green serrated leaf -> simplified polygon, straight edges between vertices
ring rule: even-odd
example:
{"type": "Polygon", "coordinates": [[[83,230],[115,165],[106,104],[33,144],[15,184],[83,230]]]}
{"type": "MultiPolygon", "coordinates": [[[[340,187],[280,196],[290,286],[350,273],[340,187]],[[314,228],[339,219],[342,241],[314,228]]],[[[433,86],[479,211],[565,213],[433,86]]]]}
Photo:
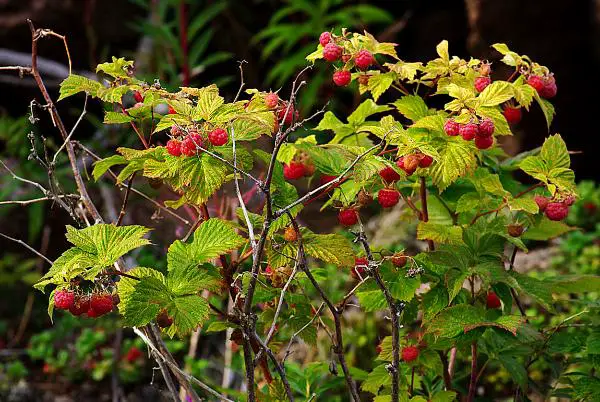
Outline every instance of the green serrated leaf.
{"type": "Polygon", "coordinates": [[[495,81],[489,85],[481,92],[477,98],[480,107],[486,107],[495,106],[505,102],[509,100],[513,97],[513,88],[511,83],[504,81],[495,81]]]}
{"type": "Polygon", "coordinates": [[[406,117],[414,122],[428,115],[428,108],[424,100],[420,96],[414,95],[408,95],[400,98],[392,104],[398,109],[398,111],[406,117]]]}
{"type": "Polygon", "coordinates": [[[438,243],[455,244],[462,244],[462,228],[459,226],[455,226],[445,225],[428,222],[419,222],[417,229],[417,238],[420,240],[431,240],[438,243]]]}
{"type": "Polygon", "coordinates": [[[96,181],[111,168],[114,166],[127,163],[127,160],[123,156],[119,155],[114,155],[98,161],[94,163],[94,167],[92,173],[92,177],[93,175],[95,181],[96,181]]]}
{"type": "Polygon", "coordinates": [[[173,243],[169,248],[167,256],[168,266],[169,271],[184,268],[191,266],[196,267],[201,264],[233,250],[244,244],[246,240],[237,234],[231,223],[217,218],[212,218],[200,224],[194,233],[193,238],[191,243],[184,243],[178,240],[173,243]]]}
{"type": "Polygon", "coordinates": [[[101,83],[90,79],[86,77],[77,75],[71,74],[61,82],[59,91],[60,93],[58,100],[59,101],[80,92],[84,92],[88,93],[91,97],[96,97],[99,89],[103,88],[101,83]]]}

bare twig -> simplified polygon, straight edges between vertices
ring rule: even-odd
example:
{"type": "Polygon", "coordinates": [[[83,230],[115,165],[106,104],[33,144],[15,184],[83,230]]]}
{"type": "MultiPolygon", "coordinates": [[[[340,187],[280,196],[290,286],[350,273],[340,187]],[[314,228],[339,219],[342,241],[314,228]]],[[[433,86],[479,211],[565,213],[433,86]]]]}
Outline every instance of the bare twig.
{"type": "Polygon", "coordinates": [[[12,237],[2,233],[0,233],[0,236],[7,239],[17,243],[21,245],[26,248],[51,265],[53,264],[53,262],[41,253],[36,250],[23,241],[12,237]]]}
{"type": "Polygon", "coordinates": [[[18,200],[0,201],[0,205],[8,205],[12,204],[23,205],[27,205],[39,202],[51,200],[55,200],[57,198],[61,199],[62,198],[68,198],[79,199],[80,197],[74,194],[64,194],[60,195],[55,195],[26,200],[18,200]]]}
{"type": "Polygon", "coordinates": [[[121,208],[117,219],[115,223],[116,226],[119,226],[122,222],[123,218],[125,217],[127,204],[128,204],[129,196],[136,173],[135,171],[131,176],[127,185],[126,190],[121,208]]]}
{"type": "Polygon", "coordinates": [[[63,143],[56,152],[52,160],[52,166],[56,165],[56,160],[61,151],[63,150],[66,145],[70,140],[75,131],[82,120],[86,113],[87,103],[88,99],[88,95],[86,92],[85,97],[83,109],[78,119],[69,133],[67,137],[64,141],[63,143]]]}
{"type": "Polygon", "coordinates": [[[36,182],[23,178],[19,176],[6,165],[3,160],[0,159],[0,164],[12,175],[13,179],[20,181],[24,183],[29,184],[36,187],[46,195],[49,194],[49,191],[45,189],[42,185],[36,182]]]}

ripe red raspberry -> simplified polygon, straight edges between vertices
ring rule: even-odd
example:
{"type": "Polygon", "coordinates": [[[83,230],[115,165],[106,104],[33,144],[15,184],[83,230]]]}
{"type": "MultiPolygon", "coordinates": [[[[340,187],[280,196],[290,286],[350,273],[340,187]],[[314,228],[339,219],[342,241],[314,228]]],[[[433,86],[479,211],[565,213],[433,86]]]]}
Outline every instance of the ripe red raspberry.
{"type": "Polygon", "coordinates": [[[140,103],[143,102],[144,98],[140,92],[138,91],[134,91],[133,94],[134,99],[136,103],[140,103]]]}
{"type": "Polygon", "coordinates": [[[182,151],[182,145],[181,141],[174,139],[172,139],[167,142],[166,147],[167,151],[170,155],[175,156],[177,157],[181,155],[182,151]]]}
{"type": "Polygon", "coordinates": [[[544,212],[546,208],[549,203],[549,199],[545,197],[540,195],[536,195],[534,198],[534,200],[538,206],[540,211],[540,212],[544,212]]]}
{"type": "Polygon", "coordinates": [[[401,352],[401,356],[402,360],[406,362],[410,362],[415,360],[418,358],[419,354],[419,350],[417,347],[413,346],[407,346],[402,348],[401,352]]]}
{"type": "Polygon", "coordinates": [[[387,183],[393,183],[399,180],[400,180],[400,174],[393,169],[392,167],[386,166],[385,168],[380,171],[379,172],[380,177],[387,183]]]}
{"type": "Polygon", "coordinates": [[[473,140],[478,133],[479,131],[479,127],[477,124],[473,123],[466,123],[468,124],[460,125],[460,127],[459,132],[463,139],[467,141],[473,140]]]}
{"type": "Polygon", "coordinates": [[[419,163],[419,167],[421,168],[425,168],[429,167],[433,163],[433,159],[431,156],[427,155],[422,155],[422,156],[419,163]]]}
{"type": "Polygon", "coordinates": [[[491,81],[490,77],[486,77],[482,76],[476,78],[474,84],[475,88],[478,92],[482,92],[489,84],[490,86],[491,81]]]}
{"type": "Polygon", "coordinates": [[[493,292],[488,292],[486,300],[486,304],[488,309],[496,309],[501,308],[501,301],[497,295],[493,292]]]}
{"type": "Polygon", "coordinates": [[[339,223],[345,226],[351,226],[355,225],[358,221],[358,214],[356,210],[351,208],[347,208],[349,209],[342,209],[338,214],[338,219],[339,223]]]}
{"type": "Polygon", "coordinates": [[[273,109],[278,105],[279,99],[278,95],[275,93],[270,93],[265,96],[265,106],[269,109],[273,109]]]}
{"type": "Polygon", "coordinates": [[[549,202],[545,209],[545,214],[547,218],[553,221],[560,221],[564,219],[568,216],[569,210],[568,206],[561,202],[549,202]]]}
{"type": "Polygon", "coordinates": [[[339,70],[333,73],[333,80],[336,85],[339,86],[347,86],[351,81],[351,75],[350,71],[346,70],[339,70]]]}
{"type": "Polygon", "coordinates": [[[284,176],[287,180],[295,180],[304,177],[305,173],[305,168],[304,164],[292,161],[288,164],[284,164],[283,170],[284,176]]]}
{"type": "Polygon", "coordinates": [[[66,310],[70,309],[73,305],[75,298],[74,292],[68,290],[62,289],[64,290],[59,290],[54,293],[54,304],[55,308],[59,309],[66,310]]]}
{"type": "Polygon", "coordinates": [[[398,268],[404,267],[407,262],[407,256],[401,253],[397,253],[392,256],[391,261],[394,266],[398,268]]]}
{"type": "Polygon", "coordinates": [[[451,119],[450,119],[445,122],[444,126],[444,130],[448,136],[455,136],[459,135],[460,131],[460,124],[451,119]]]}
{"type": "Polygon", "coordinates": [[[212,145],[215,146],[221,146],[227,143],[228,141],[228,135],[227,133],[224,129],[220,128],[216,128],[216,129],[212,131],[208,134],[208,138],[212,145]]]}
{"type": "Polygon", "coordinates": [[[324,59],[330,62],[333,62],[339,59],[342,53],[342,48],[334,43],[330,42],[330,43],[326,44],[323,49],[323,55],[324,59]]]}
{"type": "Polygon", "coordinates": [[[175,114],[177,113],[175,109],[170,105],[168,107],[168,114],[175,114]]]}
{"type": "Polygon", "coordinates": [[[271,275],[273,272],[272,268],[268,265],[265,269],[265,271],[264,271],[266,275],[271,275]]]}
{"type": "Polygon", "coordinates": [[[319,43],[323,46],[325,46],[330,42],[331,42],[332,37],[330,32],[322,32],[320,35],[319,39],[319,43]]]}
{"type": "Polygon", "coordinates": [[[382,350],[382,348],[381,344],[378,344],[376,347],[376,352],[377,354],[381,354],[382,350]]]}
{"type": "Polygon", "coordinates": [[[364,277],[365,272],[367,267],[368,267],[368,262],[367,258],[363,257],[355,257],[355,264],[351,272],[352,276],[356,278],[364,277]]]}
{"type": "Polygon", "coordinates": [[[494,136],[486,137],[481,137],[479,136],[475,138],[475,144],[478,149],[482,150],[490,148],[493,144],[494,140],[494,136]]]}
{"type": "Polygon", "coordinates": [[[358,52],[355,58],[355,63],[358,69],[364,70],[374,63],[374,58],[372,54],[368,51],[363,49],[358,52]]]}
{"type": "Polygon", "coordinates": [[[549,83],[545,83],[544,88],[543,86],[542,90],[538,91],[541,97],[548,99],[555,97],[557,93],[557,86],[555,82],[551,82],[549,83]]]}
{"type": "Polygon", "coordinates": [[[479,125],[479,129],[477,135],[484,137],[488,137],[493,135],[495,127],[493,122],[492,120],[488,118],[484,118],[480,123],[479,125]]]}
{"type": "Polygon", "coordinates": [[[128,350],[128,351],[124,358],[128,363],[132,363],[136,361],[140,358],[141,358],[143,354],[142,353],[137,347],[133,346],[128,350]]]}
{"type": "Polygon", "coordinates": [[[88,312],[88,317],[92,311],[92,317],[98,317],[108,313],[112,311],[113,307],[113,300],[111,295],[106,293],[102,294],[98,293],[92,295],[90,302],[90,309],[88,312]]]}
{"type": "Polygon", "coordinates": [[[522,116],[521,109],[519,108],[515,108],[506,106],[503,110],[503,114],[509,124],[516,124],[520,122],[522,116]]]}
{"type": "Polygon", "coordinates": [[[196,152],[201,152],[201,150],[197,148],[203,145],[202,137],[196,132],[194,132],[189,134],[183,141],[181,145],[181,153],[189,157],[194,156],[198,153],[196,152]]]}
{"type": "Polygon", "coordinates": [[[507,227],[507,231],[510,236],[513,237],[520,237],[523,233],[524,229],[523,225],[517,224],[509,224],[507,227]]]}
{"type": "Polygon", "coordinates": [[[535,75],[531,75],[527,80],[527,83],[535,89],[539,94],[541,90],[542,91],[545,85],[543,78],[539,76],[535,75]]]}
{"type": "Polygon", "coordinates": [[[298,238],[297,233],[293,226],[287,226],[284,232],[284,239],[288,242],[295,242],[298,238]]]}
{"type": "Polygon", "coordinates": [[[73,304],[69,309],[72,315],[77,316],[79,316],[83,314],[88,312],[90,308],[90,298],[86,296],[76,296],[73,304]]]}
{"type": "Polygon", "coordinates": [[[168,314],[165,308],[158,313],[158,314],[156,318],[157,323],[160,328],[166,328],[171,326],[173,322],[173,320],[168,314]]]}
{"type": "Polygon", "coordinates": [[[283,123],[287,125],[291,125],[292,124],[294,120],[298,120],[299,118],[299,111],[295,110],[293,106],[290,106],[288,111],[288,103],[284,102],[278,112],[278,120],[280,121],[285,118],[285,119],[283,123]]]}
{"type": "Polygon", "coordinates": [[[395,206],[399,202],[400,194],[397,190],[384,188],[378,192],[378,201],[380,205],[384,208],[389,208],[395,206]]]}

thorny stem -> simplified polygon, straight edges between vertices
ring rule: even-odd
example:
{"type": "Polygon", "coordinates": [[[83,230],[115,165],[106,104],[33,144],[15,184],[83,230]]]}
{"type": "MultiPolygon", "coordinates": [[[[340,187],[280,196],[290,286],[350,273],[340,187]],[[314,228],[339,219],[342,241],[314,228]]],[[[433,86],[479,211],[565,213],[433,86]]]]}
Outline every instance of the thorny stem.
{"type": "Polygon", "coordinates": [[[391,402],[399,402],[400,381],[399,383],[400,361],[400,336],[399,332],[400,328],[399,318],[405,306],[405,302],[396,302],[382,279],[378,270],[377,264],[374,260],[364,229],[361,224],[361,230],[358,234],[356,240],[362,244],[369,263],[367,272],[372,276],[383,294],[390,310],[392,330],[392,364],[387,367],[392,377],[392,381],[391,402]]]}
{"type": "Polygon", "coordinates": [[[293,216],[288,212],[289,217],[298,237],[298,268],[305,273],[314,288],[315,288],[330,311],[334,319],[335,331],[335,340],[333,346],[333,351],[337,356],[346,380],[353,401],[360,402],[360,398],[356,384],[349,370],[349,368],[345,359],[343,337],[341,326],[341,313],[330,300],[314,277],[309,269],[300,231],[298,224],[293,216]]]}

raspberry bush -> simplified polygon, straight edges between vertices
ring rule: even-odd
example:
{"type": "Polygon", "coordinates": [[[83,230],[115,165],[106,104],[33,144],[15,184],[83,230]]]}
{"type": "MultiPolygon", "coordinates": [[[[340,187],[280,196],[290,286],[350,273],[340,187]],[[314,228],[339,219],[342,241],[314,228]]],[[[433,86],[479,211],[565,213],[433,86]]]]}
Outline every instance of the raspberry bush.
{"type": "MultiPolygon", "coordinates": [[[[521,305],[523,297],[553,313],[555,299],[573,293],[597,291],[600,279],[593,275],[539,279],[518,271],[514,265],[517,251],[527,252],[530,241],[549,240],[573,229],[563,222],[578,195],[567,147],[559,134],[549,135],[540,148],[510,158],[498,144],[533,108],[543,111],[549,129],[555,112],[550,99],[558,93],[552,71],[500,43],[493,46],[511,73],[509,77],[498,76],[489,62],[450,56],[446,40],[437,45],[437,58],[423,63],[400,60],[394,43],[379,43],[371,34],[323,32],[307,60],[332,64],[332,78],[338,86],[351,85],[363,100],[349,116],[339,117],[330,111],[300,114],[294,101],[303,84],[296,78],[287,96],[249,88],[231,100],[224,99],[216,85],[167,91],[158,81],[150,84],[135,78],[132,62],[119,57],[98,66],[102,81],[72,74],[61,84],[59,100],[82,93],[105,104],[104,124],[128,126],[139,139],[138,147],[104,150],[93,166],[93,181],[114,175],[117,184],[129,187],[140,176],[170,189],[177,198],[159,203],[174,215],[187,209],[196,220],[164,250],[165,269],[144,265],[130,268],[122,260],[136,249],[153,247],[151,227],[104,222],[77,167],[73,145],[60,123],[81,199],[74,226],[67,226],[66,239],[72,244],[34,287],[49,291],[49,314],[56,308],[77,316],[119,315],[124,327],[133,327],[160,363],[164,375],[177,381],[193,401],[201,395],[226,400],[320,400],[335,392],[335,400],[418,401],[473,400],[488,365],[506,369],[517,397],[533,392],[548,396],[557,390],[537,387],[527,371],[534,359],[552,360],[547,345],[553,331],[536,326],[521,305]],[[198,329],[207,334],[228,333],[244,372],[245,392],[218,388],[182,374],[160,336],[183,337],[198,329]],[[368,225],[378,214],[416,223],[415,246],[404,250],[371,241],[380,229],[368,225]],[[353,312],[379,320],[371,360],[355,355],[359,341],[350,319],[353,312]],[[315,202],[323,213],[333,211],[342,227],[338,233],[319,233],[304,225],[303,213],[315,202]],[[300,369],[293,356],[297,346],[304,345],[317,357],[300,369]],[[315,130],[331,134],[327,143],[304,131],[315,121],[315,130]],[[218,200],[223,206],[221,215],[209,217],[207,203],[218,200]],[[514,178],[517,172],[527,177],[524,184],[514,178]]],[[[46,98],[54,121],[61,121],[52,100],[46,98]]],[[[565,381],[562,393],[568,393],[573,382],[565,381]]],[[[597,332],[588,344],[597,349],[597,332]]]]}

